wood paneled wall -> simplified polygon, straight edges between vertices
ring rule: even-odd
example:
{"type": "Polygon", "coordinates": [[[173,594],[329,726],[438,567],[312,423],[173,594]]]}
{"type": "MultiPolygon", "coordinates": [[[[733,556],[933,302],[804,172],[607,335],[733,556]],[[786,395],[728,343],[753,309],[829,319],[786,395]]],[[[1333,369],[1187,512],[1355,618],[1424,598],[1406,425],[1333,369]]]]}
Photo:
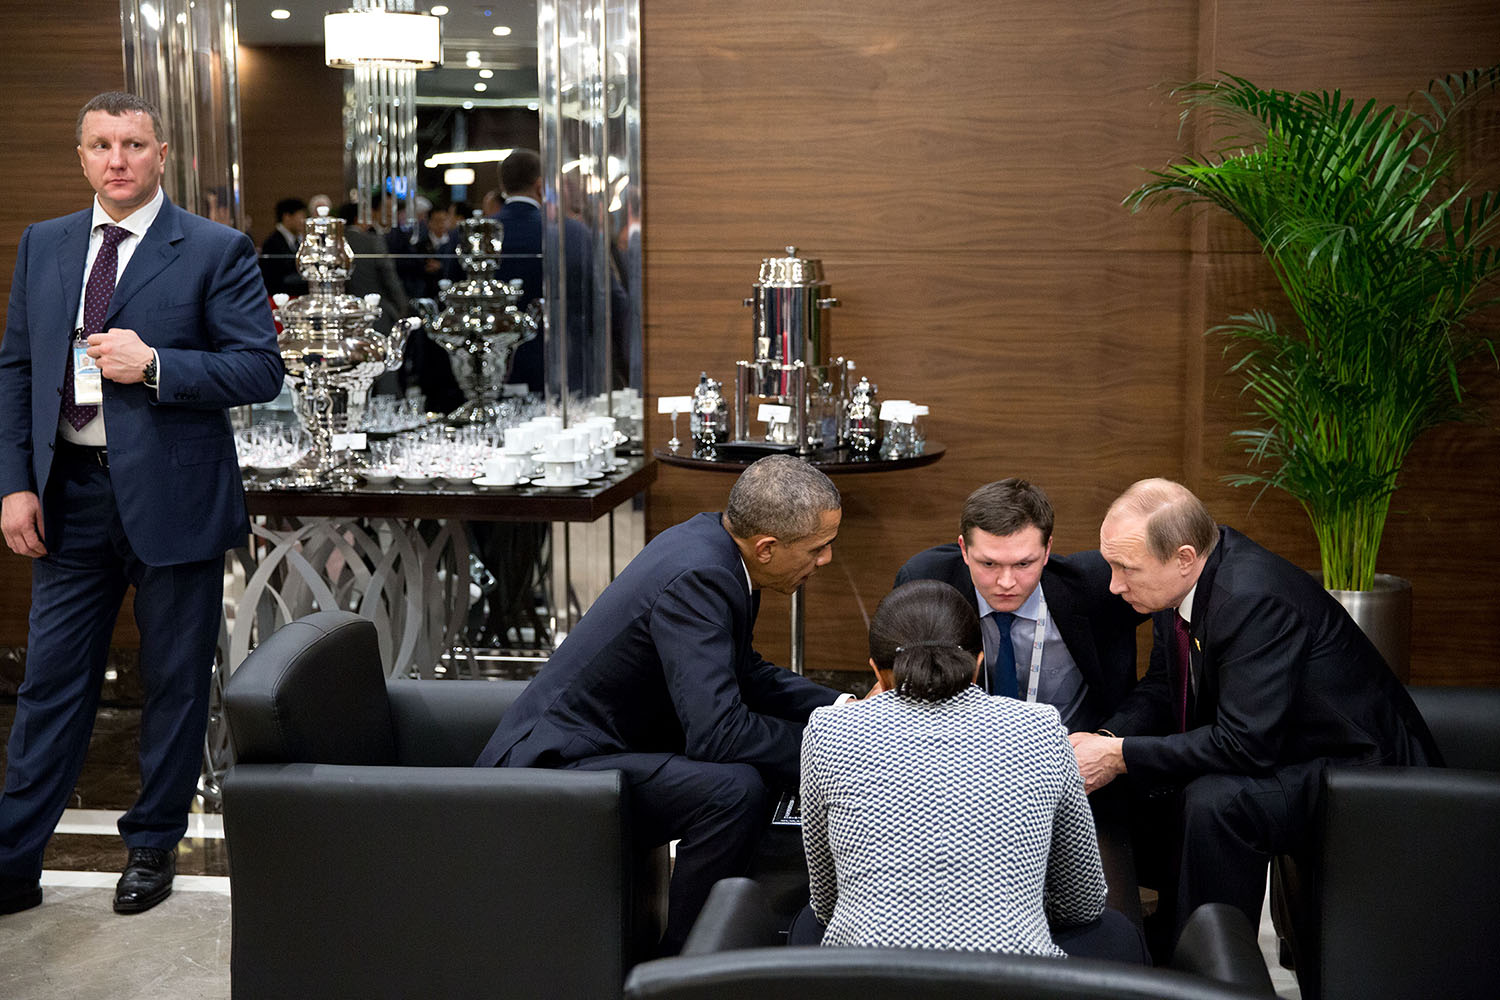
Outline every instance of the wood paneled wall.
{"type": "MultiPolygon", "coordinates": [[[[30,4],[0,3],[0,38],[4,38],[7,54],[0,64],[0,130],[7,138],[6,176],[0,206],[0,292],[8,302],[18,243],[27,224],[86,208],[92,193],[79,165],[74,132],[78,110],[94,94],[123,87],[124,75],[119,0],[55,0],[42,12],[30,4]]],[[[30,596],[30,562],[0,545],[0,647],[25,644],[30,596]]],[[[127,614],[120,639],[124,645],[135,641],[127,614]]]]}
{"type": "Polygon", "coordinates": [[[320,46],[241,46],[237,52],[240,87],[244,180],[243,191],[249,230],[259,247],[277,223],[273,206],[282,198],[297,197],[305,201],[319,193],[328,194],[336,207],[348,198],[343,171],[343,72],[326,67],[320,46]]]}
{"type": "MultiPolygon", "coordinates": [[[[1148,475],[1177,477],[1202,494],[1216,516],[1305,566],[1317,565],[1312,534],[1294,503],[1221,485],[1220,477],[1243,467],[1227,433],[1242,424],[1235,388],[1202,331],[1231,313],[1274,302],[1274,285],[1254,246],[1223,222],[1160,210],[1133,216],[1120,201],[1154,167],[1184,148],[1169,84],[1229,71],[1281,88],[1342,88],[1347,94],[1397,100],[1435,76],[1500,60],[1500,8],[1488,1],[1341,0],[1313,5],[1284,0],[965,4],[932,0],[872,0],[855,6],[775,0],[702,6],[685,0],[651,0],[643,14],[647,389],[650,396],[688,393],[702,369],[730,384],[735,361],[750,356],[750,312],[742,307],[762,259],[790,244],[821,261],[841,306],[831,313],[831,345],[880,385],[883,396],[930,403],[929,435],[949,446],[943,461],[917,472],[840,477],[846,515],[834,562],[808,584],[810,667],[863,669],[865,620],[907,555],[956,535],[959,506],[974,485],[1012,474],[1043,484],[1057,508],[1057,551],[1094,547],[1102,511],[1123,486],[1148,475]]],[[[1500,589],[1489,578],[1500,551],[1492,526],[1500,483],[1494,421],[1437,430],[1417,448],[1397,501],[1381,568],[1412,578],[1416,589],[1415,681],[1500,684],[1500,589]]],[[[649,528],[653,534],[697,511],[722,506],[730,476],[666,468],[650,495],[649,528]]],[[[762,652],[786,662],[785,601],[766,597],[757,636],[762,652]]],[[[1500,403],[1500,380],[1490,371],[1478,395],[1500,403]]],[[[668,437],[666,417],[651,417],[653,443],[668,437]]]]}

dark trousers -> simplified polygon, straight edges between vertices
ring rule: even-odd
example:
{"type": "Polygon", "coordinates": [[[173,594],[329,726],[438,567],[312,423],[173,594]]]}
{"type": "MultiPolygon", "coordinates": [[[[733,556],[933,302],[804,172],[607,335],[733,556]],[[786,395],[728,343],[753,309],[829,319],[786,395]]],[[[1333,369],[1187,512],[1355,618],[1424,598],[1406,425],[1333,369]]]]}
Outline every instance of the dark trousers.
{"type": "MultiPolygon", "coordinates": [[[[1106,908],[1098,919],[1086,924],[1052,929],[1053,942],[1071,957],[1102,959],[1132,964],[1151,965],[1150,959],[1140,929],[1122,913],[1106,908]]],[[[794,919],[788,935],[788,945],[820,945],[827,927],[818,921],[809,903],[794,919]]]]}
{"type": "Polygon", "coordinates": [[[763,774],[752,765],[707,763],[674,754],[612,754],[567,764],[575,770],[622,770],[630,788],[630,815],[637,848],[648,849],[678,839],[669,890],[667,926],[659,952],[663,955],[678,954],[713,885],[720,879],[746,875],[757,845],[768,824],[772,803],[763,774]]]}
{"type": "Polygon", "coordinates": [[[181,840],[200,773],[214,655],[222,608],[222,559],[154,568],[135,557],[119,519],[107,468],[60,450],[44,502],[47,555],[32,562],[32,597],[26,667],[8,747],[8,762],[0,808],[0,874],[30,880],[41,874],[44,849],[71,796],[89,744],[102,683],[109,643],[127,585],[136,587],[134,610],[141,637],[140,666],[144,694],[140,738],[141,794],[117,824],[126,846],[171,849],[181,840]]]}
{"type": "Polygon", "coordinates": [[[1270,857],[1294,851],[1303,844],[1316,801],[1323,760],[1285,766],[1265,776],[1213,774],[1196,777],[1177,790],[1155,790],[1134,802],[1136,856],[1142,882],[1160,891],[1161,941],[1153,941],[1153,949],[1169,948],[1192,912],[1205,902],[1226,902],[1243,911],[1253,928],[1259,925],[1270,857]]]}

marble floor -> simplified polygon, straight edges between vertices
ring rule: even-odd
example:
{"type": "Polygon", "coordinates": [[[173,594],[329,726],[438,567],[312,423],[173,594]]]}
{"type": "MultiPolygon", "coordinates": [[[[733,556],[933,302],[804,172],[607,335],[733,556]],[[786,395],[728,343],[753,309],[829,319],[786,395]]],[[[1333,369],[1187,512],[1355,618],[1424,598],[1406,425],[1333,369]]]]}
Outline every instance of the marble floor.
{"type": "MultiPolygon", "coordinates": [[[[113,888],[126,856],[113,824],[138,790],[135,771],[137,710],[112,704],[100,710],[87,762],[71,805],[46,851],[42,906],[0,918],[0,999],[15,1000],[208,1000],[228,998],[231,928],[227,858],[219,816],[195,812],[180,850],[174,892],[166,901],[144,914],[123,916],[112,913],[113,888]]],[[[1275,963],[1276,944],[1268,913],[1261,918],[1261,941],[1278,995],[1300,1000],[1294,976],[1275,963]]],[[[0,700],[0,768],[14,712],[14,701],[0,700]]]]}

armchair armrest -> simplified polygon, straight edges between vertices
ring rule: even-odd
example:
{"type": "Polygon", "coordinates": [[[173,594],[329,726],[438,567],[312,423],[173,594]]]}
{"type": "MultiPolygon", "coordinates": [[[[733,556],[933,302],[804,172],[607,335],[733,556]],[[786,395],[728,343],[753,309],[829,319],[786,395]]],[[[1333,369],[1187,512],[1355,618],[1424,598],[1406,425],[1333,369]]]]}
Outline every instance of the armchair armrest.
{"type": "Polygon", "coordinates": [[[1177,941],[1170,967],[1221,982],[1243,986],[1268,997],[1274,996],[1274,988],[1254,930],[1242,912],[1229,904],[1209,903],[1199,907],[1189,916],[1177,941]]]}
{"type": "Polygon", "coordinates": [[[782,938],[764,892],[759,884],[748,878],[722,879],[714,885],[684,944],[682,955],[694,955],[781,944],[782,938]]]}

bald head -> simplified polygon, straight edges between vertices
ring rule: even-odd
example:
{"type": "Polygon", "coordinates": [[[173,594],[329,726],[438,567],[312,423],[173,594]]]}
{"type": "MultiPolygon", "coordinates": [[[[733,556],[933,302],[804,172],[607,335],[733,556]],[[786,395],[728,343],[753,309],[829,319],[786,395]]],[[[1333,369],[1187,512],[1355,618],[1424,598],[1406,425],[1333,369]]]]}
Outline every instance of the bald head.
{"type": "Polygon", "coordinates": [[[1100,528],[1100,550],[1111,569],[1111,590],[1140,612],[1151,613],[1178,606],[1194,586],[1217,539],[1217,527],[1197,497],[1178,483],[1163,479],[1148,479],[1133,484],[1112,504],[1100,528]]]}
{"type": "Polygon", "coordinates": [[[1217,540],[1217,526],[1199,498],[1181,484],[1162,478],[1152,478],[1135,482],[1113,502],[1106,516],[1106,521],[1116,518],[1144,519],[1148,549],[1158,559],[1165,560],[1183,546],[1190,546],[1201,555],[1208,555],[1217,540]]]}

